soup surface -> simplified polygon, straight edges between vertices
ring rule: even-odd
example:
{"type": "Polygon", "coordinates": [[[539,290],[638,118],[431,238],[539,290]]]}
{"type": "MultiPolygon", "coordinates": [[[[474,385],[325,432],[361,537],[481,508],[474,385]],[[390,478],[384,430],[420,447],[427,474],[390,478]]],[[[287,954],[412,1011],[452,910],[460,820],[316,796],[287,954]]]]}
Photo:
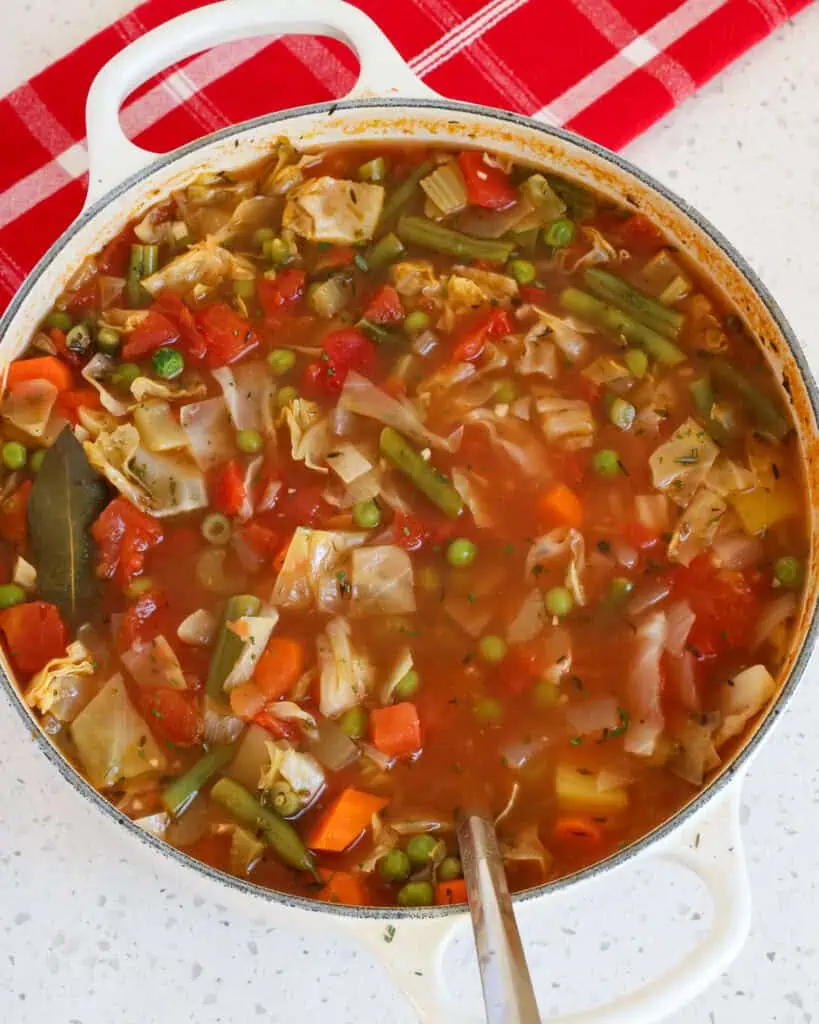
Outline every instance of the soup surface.
{"type": "Polygon", "coordinates": [[[0,634],[29,706],[89,782],[140,825],[205,862],[270,887],[333,902],[411,906],[461,901],[465,893],[452,830],[457,808],[478,803],[496,815],[510,883],[517,890],[578,870],[646,833],[690,799],[773,695],[800,596],[808,534],[795,433],[766,365],[742,323],[642,214],[612,205],[569,181],[480,151],[384,147],[299,154],[282,140],[263,165],[193,181],[87,260],[5,379],[2,415],[0,634]]]}

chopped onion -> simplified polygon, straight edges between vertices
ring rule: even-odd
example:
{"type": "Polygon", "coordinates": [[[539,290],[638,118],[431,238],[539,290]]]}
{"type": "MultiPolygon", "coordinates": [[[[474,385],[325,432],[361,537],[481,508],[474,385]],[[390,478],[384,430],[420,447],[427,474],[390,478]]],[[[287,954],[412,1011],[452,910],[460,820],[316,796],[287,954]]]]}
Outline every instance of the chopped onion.
{"type": "Polygon", "coordinates": [[[796,614],[797,610],[797,600],[795,594],[789,593],[777,597],[765,606],[759,617],[756,627],[752,647],[757,648],[770,638],[778,627],[796,614]]]}
{"type": "Polygon", "coordinates": [[[415,354],[424,357],[428,355],[438,347],[438,337],[430,330],[425,330],[419,334],[413,343],[412,350],[415,354]]]}
{"type": "Polygon", "coordinates": [[[100,303],[100,309],[105,310],[111,306],[116,305],[121,296],[127,281],[123,278],[104,275],[98,276],[100,303]]]}
{"type": "Polygon", "coordinates": [[[217,744],[226,744],[234,742],[242,732],[246,724],[236,716],[223,712],[216,702],[206,696],[204,705],[203,724],[203,737],[208,743],[217,744]]]}
{"type": "Polygon", "coordinates": [[[627,752],[641,756],[650,756],[654,751],[656,740],[663,730],[664,720],[661,699],[662,680],[661,661],[667,634],[667,623],[665,614],[661,611],[656,611],[645,617],[639,625],[635,638],[635,649],[628,677],[629,707],[631,722],[626,732],[624,745],[627,752]]]}
{"type": "Polygon", "coordinates": [[[185,847],[191,845],[201,838],[209,828],[212,819],[208,800],[203,795],[198,795],[187,807],[177,820],[172,822],[167,831],[165,838],[175,846],[185,847]]]}
{"type": "Polygon", "coordinates": [[[215,616],[205,609],[200,608],[187,616],[177,627],[177,636],[184,643],[194,646],[208,647],[214,639],[218,624],[215,616]]]}
{"type": "Polygon", "coordinates": [[[638,520],[645,527],[657,533],[661,533],[669,529],[670,523],[669,499],[663,494],[651,494],[649,495],[636,495],[635,500],[635,508],[638,520]]]}
{"type": "Polygon", "coordinates": [[[682,657],[686,649],[686,644],[690,631],[694,624],[696,617],[688,602],[681,599],[669,605],[666,612],[667,618],[667,634],[665,644],[666,649],[672,657],[677,658],[682,657]]]}
{"type": "Polygon", "coordinates": [[[308,748],[315,758],[326,768],[331,771],[339,771],[357,759],[360,753],[359,749],[356,745],[337,723],[329,719],[319,717],[316,721],[316,733],[314,738],[308,739],[308,748]]]}
{"type": "Polygon", "coordinates": [[[636,616],[662,602],[671,593],[671,585],[666,581],[656,579],[639,588],[626,607],[627,615],[636,616]]]}
{"type": "Polygon", "coordinates": [[[760,538],[756,536],[749,536],[743,532],[719,534],[712,542],[712,559],[718,567],[730,570],[744,570],[758,563],[762,556],[763,548],[760,538]]]}
{"type": "Polygon", "coordinates": [[[339,437],[345,437],[353,433],[355,425],[355,417],[351,412],[339,405],[336,405],[330,414],[330,428],[333,434],[339,437]]]}
{"type": "Polygon", "coordinates": [[[568,704],[566,708],[566,717],[568,722],[577,733],[583,735],[609,729],[614,729],[618,727],[620,718],[617,700],[613,696],[604,698],[584,700],[568,704]]]}
{"type": "Polygon", "coordinates": [[[667,692],[673,693],[678,703],[688,711],[694,712],[700,709],[700,699],[696,677],[696,657],[690,650],[685,650],[681,656],[668,658],[666,663],[667,671],[667,692]]]}
{"type": "Polygon", "coordinates": [[[613,538],[610,543],[610,549],[617,563],[626,568],[633,569],[637,564],[639,560],[639,554],[637,550],[623,541],[619,538],[613,538]]]}
{"type": "Polygon", "coordinates": [[[379,767],[383,771],[388,771],[393,765],[394,759],[380,752],[377,748],[366,742],[359,742],[359,748],[361,753],[379,767]]]}

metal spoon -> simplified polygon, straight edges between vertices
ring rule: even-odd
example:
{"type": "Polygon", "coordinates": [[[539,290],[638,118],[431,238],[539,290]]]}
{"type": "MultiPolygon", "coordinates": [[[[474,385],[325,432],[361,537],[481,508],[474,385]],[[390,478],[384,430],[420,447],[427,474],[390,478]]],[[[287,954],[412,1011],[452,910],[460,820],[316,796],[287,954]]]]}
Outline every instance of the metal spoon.
{"type": "Polygon", "coordinates": [[[472,811],[458,816],[456,828],[479,962],[487,1024],[540,1024],[540,1019],[529,972],[515,918],[493,822],[482,814],[472,811]]]}

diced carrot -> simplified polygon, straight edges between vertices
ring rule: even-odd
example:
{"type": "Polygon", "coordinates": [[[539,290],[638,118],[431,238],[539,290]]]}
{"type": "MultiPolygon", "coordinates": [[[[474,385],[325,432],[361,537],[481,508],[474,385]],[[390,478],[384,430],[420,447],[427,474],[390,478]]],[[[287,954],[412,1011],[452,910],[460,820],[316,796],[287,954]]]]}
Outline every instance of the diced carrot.
{"type": "Polygon", "coordinates": [[[323,901],[354,906],[364,906],[370,904],[365,884],[360,876],[348,872],[321,870],[319,875],[326,884],[318,894],[318,898],[323,901]]]}
{"type": "Polygon", "coordinates": [[[370,715],[370,735],[374,746],[385,755],[398,758],[411,756],[419,751],[422,746],[420,722],[415,705],[411,702],[403,702],[387,707],[373,710],[370,715]]]}
{"type": "Polygon", "coordinates": [[[602,831],[592,819],[584,816],[576,816],[572,817],[559,819],[553,829],[553,837],[556,842],[593,845],[598,844],[602,838],[602,831]]]}
{"type": "Polygon", "coordinates": [[[461,879],[436,884],[435,897],[435,901],[436,905],[442,906],[458,904],[467,902],[467,896],[465,880],[461,879]]]}
{"type": "Polygon", "coordinates": [[[235,715],[244,720],[253,719],[263,708],[267,701],[266,696],[252,680],[231,688],[229,695],[231,709],[235,715]]]}
{"type": "Polygon", "coordinates": [[[372,816],[382,810],[387,804],[389,800],[352,788],[348,786],[333,802],[316,825],[308,844],[312,849],[330,852],[342,852],[352,845],[371,824],[372,816]]]}
{"type": "Polygon", "coordinates": [[[257,662],[253,678],[257,687],[265,697],[267,701],[279,699],[289,692],[304,671],[305,653],[303,644],[298,640],[283,636],[272,636],[264,652],[257,662]]]}
{"type": "Polygon", "coordinates": [[[541,517],[553,525],[564,525],[570,527],[579,528],[583,521],[583,507],[579,498],[569,487],[562,483],[557,483],[548,489],[538,500],[538,511],[541,517]]]}
{"type": "Polygon", "coordinates": [[[33,358],[13,361],[9,367],[7,381],[7,385],[10,390],[16,385],[25,381],[40,379],[46,380],[53,384],[60,392],[70,389],[73,381],[73,376],[71,370],[64,362],[52,355],[47,355],[33,358]]]}

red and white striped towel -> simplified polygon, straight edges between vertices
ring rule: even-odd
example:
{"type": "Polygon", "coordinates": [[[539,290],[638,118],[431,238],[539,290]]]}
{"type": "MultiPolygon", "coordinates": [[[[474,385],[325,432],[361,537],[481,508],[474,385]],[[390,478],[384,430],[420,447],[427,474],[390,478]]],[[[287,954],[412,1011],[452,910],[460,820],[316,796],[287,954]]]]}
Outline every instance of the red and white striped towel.
{"type": "MultiPolygon", "coordinates": [[[[619,148],[690,95],[719,70],[809,3],[803,0],[423,0],[354,0],[387,34],[418,75],[442,95],[503,108],[568,127],[612,148],[619,148]]],[[[87,158],[84,143],[84,101],[92,79],[101,66],[123,46],[156,25],[201,4],[194,0],[149,0],[0,101],[0,136],[6,143],[0,167],[0,312],[41,254],[79,212],[86,187],[87,158]]],[[[163,78],[150,81],[130,98],[123,111],[124,130],[148,150],[165,151],[227,125],[277,109],[341,96],[351,88],[356,77],[355,58],[343,45],[315,37],[289,36],[279,40],[255,39],[216,48],[173,67],[163,78]]]]}

